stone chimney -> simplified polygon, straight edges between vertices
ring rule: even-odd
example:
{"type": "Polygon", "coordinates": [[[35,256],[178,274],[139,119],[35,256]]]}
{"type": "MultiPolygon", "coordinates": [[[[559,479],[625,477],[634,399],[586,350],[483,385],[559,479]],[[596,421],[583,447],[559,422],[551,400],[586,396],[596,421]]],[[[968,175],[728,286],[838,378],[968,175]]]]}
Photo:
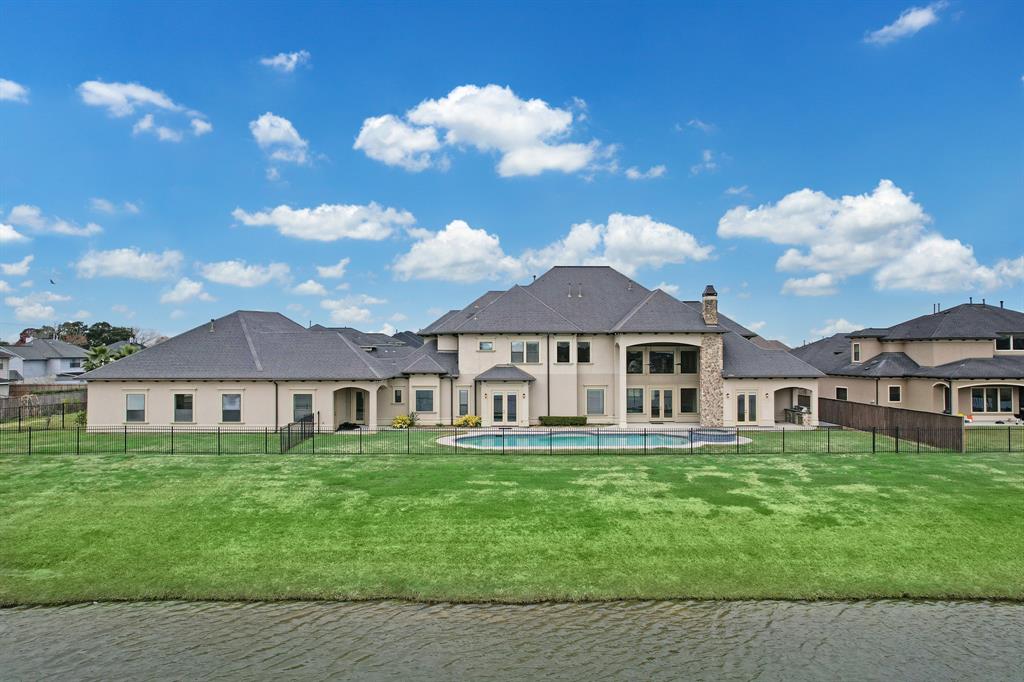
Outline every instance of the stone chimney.
{"type": "Polygon", "coordinates": [[[718,311],[717,292],[712,284],[708,284],[704,290],[702,298],[703,303],[702,310],[702,315],[704,320],[707,325],[718,325],[718,311]]]}

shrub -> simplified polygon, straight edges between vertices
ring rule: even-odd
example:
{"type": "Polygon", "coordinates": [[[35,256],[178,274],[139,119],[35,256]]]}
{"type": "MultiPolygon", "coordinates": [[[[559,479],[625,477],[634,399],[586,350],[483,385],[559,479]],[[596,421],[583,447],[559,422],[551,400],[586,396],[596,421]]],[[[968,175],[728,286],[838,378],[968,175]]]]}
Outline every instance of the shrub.
{"type": "Polygon", "coordinates": [[[85,427],[83,426],[87,426],[87,414],[85,411],[81,411],[76,414],[74,421],[75,425],[85,427]]]}
{"type": "Polygon", "coordinates": [[[417,425],[417,416],[415,412],[413,412],[407,415],[399,415],[392,419],[392,427],[401,429],[410,428],[417,425]]]}
{"type": "Polygon", "coordinates": [[[466,415],[457,418],[454,422],[454,426],[458,427],[473,428],[480,427],[482,423],[482,418],[477,415],[466,415]]]}
{"type": "Polygon", "coordinates": [[[541,416],[539,419],[541,426],[585,426],[587,423],[587,416],[541,416]]]}

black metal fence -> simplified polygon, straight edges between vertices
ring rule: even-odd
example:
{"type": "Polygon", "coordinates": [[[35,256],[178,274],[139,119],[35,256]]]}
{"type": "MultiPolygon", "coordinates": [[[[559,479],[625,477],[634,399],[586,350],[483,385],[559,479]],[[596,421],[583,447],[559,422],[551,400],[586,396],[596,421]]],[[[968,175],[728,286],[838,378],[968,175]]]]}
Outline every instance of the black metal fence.
{"type": "Polygon", "coordinates": [[[75,419],[79,413],[85,413],[87,403],[83,402],[64,402],[53,404],[26,404],[0,408],[0,428],[14,428],[19,430],[32,426],[38,428],[66,428],[76,426],[75,419]]]}
{"type": "Polygon", "coordinates": [[[0,429],[0,455],[166,454],[253,455],[309,454],[364,455],[428,455],[432,454],[561,455],[613,454],[617,455],[780,454],[832,454],[990,452],[1024,453],[1024,427],[976,427],[965,430],[963,449],[959,449],[959,429],[949,433],[879,429],[860,431],[840,427],[755,429],[733,428],[626,429],[598,428],[461,429],[453,427],[335,431],[319,430],[313,422],[298,422],[276,431],[268,428],[223,428],[126,426],[100,429],[83,427],[0,429]],[[934,443],[950,442],[949,448],[934,443]]]}

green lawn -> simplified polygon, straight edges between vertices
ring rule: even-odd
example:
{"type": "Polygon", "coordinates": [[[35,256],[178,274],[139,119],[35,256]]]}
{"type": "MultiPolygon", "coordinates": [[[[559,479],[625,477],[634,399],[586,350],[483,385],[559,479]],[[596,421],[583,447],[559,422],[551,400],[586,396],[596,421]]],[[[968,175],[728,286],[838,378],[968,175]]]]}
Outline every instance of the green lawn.
{"type": "Polygon", "coordinates": [[[625,598],[831,598],[903,597],[1024,599],[1024,456],[1007,454],[658,456],[438,455],[427,457],[391,456],[8,456],[0,457],[0,604],[127,599],[298,599],[387,598],[520,601],[625,598]]]}

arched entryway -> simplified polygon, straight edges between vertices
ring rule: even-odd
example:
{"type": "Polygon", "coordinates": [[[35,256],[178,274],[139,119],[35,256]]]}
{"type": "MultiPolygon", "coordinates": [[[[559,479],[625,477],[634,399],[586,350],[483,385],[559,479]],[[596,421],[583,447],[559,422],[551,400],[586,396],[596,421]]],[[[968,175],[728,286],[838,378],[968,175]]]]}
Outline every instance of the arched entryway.
{"type": "Polygon", "coordinates": [[[952,414],[952,393],[948,384],[939,382],[932,385],[932,411],[947,414],[952,414]]]}
{"type": "Polygon", "coordinates": [[[352,386],[335,390],[333,395],[334,409],[334,429],[336,430],[345,424],[355,424],[361,426],[370,426],[376,415],[376,405],[371,406],[371,392],[365,389],[352,386]]]}

